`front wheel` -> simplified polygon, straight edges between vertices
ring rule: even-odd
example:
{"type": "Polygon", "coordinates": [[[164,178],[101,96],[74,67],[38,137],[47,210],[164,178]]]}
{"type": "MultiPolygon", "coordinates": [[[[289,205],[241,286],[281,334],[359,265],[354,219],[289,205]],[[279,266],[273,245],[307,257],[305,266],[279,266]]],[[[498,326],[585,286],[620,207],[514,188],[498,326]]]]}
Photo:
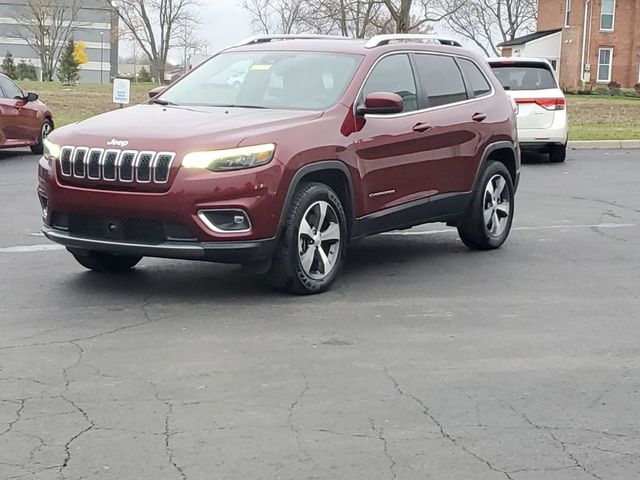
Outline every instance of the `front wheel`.
{"type": "Polygon", "coordinates": [[[44,140],[49,134],[53,130],[53,125],[49,119],[45,119],[41,128],[39,139],[37,144],[30,146],[32,153],[40,155],[44,152],[44,140]]]}
{"type": "Polygon", "coordinates": [[[346,250],[347,236],[347,223],[344,209],[339,198],[331,188],[322,183],[304,183],[298,189],[287,213],[285,227],[281,237],[279,247],[269,272],[273,286],[298,294],[313,294],[326,291],[335,279],[343,264],[346,250]]]}
{"type": "Polygon", "coordinates": [[[504,243],[510,232],[513,217],[514,199],[514,189],[512,179],[505,165],[499,162],[490,162],[482,174],[477,188],[473,195],[470,207],[462,223],[458,228],[459,235],[464,244],[473,249],[480,250],[486,250],[498,248],[504,243]]]}
{"type": "Polygon", "coordinates": [[[134,267],[143,258],[140,256],[122,255],[93,251],[81,251],[73,249],[68,249],[78,263],[87,269],[103,273],[115,273],[128,271],[134,267]]]}

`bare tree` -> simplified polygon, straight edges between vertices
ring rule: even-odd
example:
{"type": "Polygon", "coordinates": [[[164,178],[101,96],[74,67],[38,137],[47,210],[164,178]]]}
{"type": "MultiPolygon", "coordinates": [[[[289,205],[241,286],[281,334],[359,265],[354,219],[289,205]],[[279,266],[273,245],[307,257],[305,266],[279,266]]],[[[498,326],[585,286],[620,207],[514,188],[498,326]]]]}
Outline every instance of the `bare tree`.
{"type": "Polygon", "coordinates": [[[119,17],[125,26],[131,33],[135,41],[149,58],[152,65],[153,75],[157,77],[159,83],[163,82],[169,51],[178,43],[180,36],[180,30],[186,25],[192,30],[197,23],[193,9],[199,4],[195,0],[104,0],[115,7],[119,17]]]}
{"type": "Polygon", "coordinates": [[[430,24],[439,22],[451,16],[457,12],[466,0],[377,0],[381,1],[388,11],[393,22],[395,33],[405,33],[426,31],[430,29],[430,24]]]}
{"type": "Polygon", "coordinates": [[[355,38],[362,38],[379,33],[380,29],[377,25],[384,24],[388,19],[388,14],[382,4],[376,0],[309,0],[310,8],[306,9],[309,13],[308,18],[303,19],[309,30],[319,33],[334,33],[355,38]]]}
{"type": "Polygon", "coordinates": [[[17,27],[11,35],[24,40],[39,57],[41,66],[42,81],[52,81],[62,50],[74,31],[81,2],[74,0],[29,0],[17,13],[15,19],[17,27]]]}
{"type": "Polygon", "coordinates": [[[287,34],[296,33],[306,30],[304,21],[308,13],[309,8],[309,4],[308,0],[243,0],[242,5],[245,10],[250,14],[254,30],[258,33],[270,34],[277,33],[287,34]]]}
{"type": "Polygon", "coordinates": [[[495,46],[501,42],[511,40],[524,33],[528,33],[534,29],[537,15],[537,0],[467,0],[455,16],[448,17],[447,22],[450,29],[456,33],[471,40],[488,55],[498,55],[500,50],[495,46]]]}
{"type": "Polygon", "coordinates": [[[180,49],[183,60],[183,66],[185,74],[188,70],[188,60],[190,54],[202,53],[206,53],[208,42],[198,37],[189,21],[180,25],[177,32],[177,38],[175,44],[176,48],[180,49]]]}

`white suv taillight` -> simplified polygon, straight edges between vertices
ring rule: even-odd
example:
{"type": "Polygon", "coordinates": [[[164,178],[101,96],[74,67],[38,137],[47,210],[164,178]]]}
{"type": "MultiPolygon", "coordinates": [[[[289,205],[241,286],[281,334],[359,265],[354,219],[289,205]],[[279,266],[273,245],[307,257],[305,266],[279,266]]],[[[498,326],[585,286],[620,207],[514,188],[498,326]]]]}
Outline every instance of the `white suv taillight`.
{"type": "Polygon", "coordinates": [[[564,97],[557,97],[555,98],[517,98],[516,101],[519,104],[530,103],[534,103],[548,110],[564,110],[565,108],[566,102],[564,97]]]}

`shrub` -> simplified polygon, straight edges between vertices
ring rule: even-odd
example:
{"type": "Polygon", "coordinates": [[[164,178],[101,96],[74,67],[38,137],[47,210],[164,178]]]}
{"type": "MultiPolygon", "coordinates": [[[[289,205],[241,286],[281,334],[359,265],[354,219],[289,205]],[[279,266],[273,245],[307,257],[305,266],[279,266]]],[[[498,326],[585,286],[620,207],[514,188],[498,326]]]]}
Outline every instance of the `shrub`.
{"type": "Polygon", "coordinates": [[[18,64],[16,68],[17,76],[18,80],[26,80],[37,81],[37,71],[35,66],[30,63],[28,64],[22,59],[18,64]]]}
{"type": "Polygon", "coordinates": [[[611,81],[607,86],[608,86],[609,90],[611,96],[615,96],[620,95],[621,89],[621,84],[615,81],[611,81]]]}
{"type": "Polygon", "coordinates": [[[640,96],[640,82],[639,82],[634,85],[635,92],[636,91],[640,96]]]}
{"type": "Polygon", "coordinates": [[[592,90],[593,94],[598,95],[609,95],[610,91],[602,87],[599,87],[592,90]]]}
{"type": "Polygon", "coordinates": [[[141,67],[138,73],[138,81],[141,82],[146,83],[151,82],[151,79],[149,71],[143,66],[144,67],[141,67]]]}
{"type": "Polygon", "coordinates": [[[10,78],[14,80],[17,79],[17,73],[15,64],[13,56],[8,50],[2,62],[1,67],[2,72],[6,74],[10,78]]]}

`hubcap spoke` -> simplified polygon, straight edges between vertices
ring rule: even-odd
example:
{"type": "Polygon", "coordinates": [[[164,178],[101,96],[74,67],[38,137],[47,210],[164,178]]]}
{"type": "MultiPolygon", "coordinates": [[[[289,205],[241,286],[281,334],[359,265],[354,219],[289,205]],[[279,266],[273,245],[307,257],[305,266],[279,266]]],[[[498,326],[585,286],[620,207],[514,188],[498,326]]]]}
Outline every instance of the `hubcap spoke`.
{"type": "Polygon", "coordinates": [[[498,216],[496,212],[494,212],[492,216],[492,225],[491,232],[494,236],[495,235],[499,234],[500,230],[500,221],[498,216]]]}
{"type": "Polygon", "coordinates": [[[324,223],[327,211],[327,206],[329,205],[325,202],[318,202],[318,206],[319,212],[318,221],[316,227],[318,231],[321,231],[322,227],[324,223]]]}
{"type": "Polygon", "coordinates": [[[300,257],[301,259],[301,264],[304,270],[307,272],[310,270],[314,260],[315,256],[315,247],[311,246],[305,251],[307,252],[302,253],[300,257]]]}
{"type": "Polygon", "coordinates": [[[492,236],[496,237],[501,235],[507,227],[511,211],[510,204],[511,194],[508,188],[505,188],[507,181],[503,175],[499,174],[495,174],[487,183],[485,191],[483,217],[488,233],[492,236]]]}
{"type": "Polygon", "coordinates": [[[330,223],[326,230],[322,231],[320,235],[322,241],[331,241],[340,239],[340,229],[338,223],[330,223]]]}
{"type": "Polygon", "coordinates": [[[508,202],[501,202],[503,203],[498,204],[496,208],[498,212],[500,212],[501,213],[503,217],[507,217],[510,213],[510,206],[508,202]]]}
{"type": "Polygon", "coordinates": [[[331,269],[332,265],[331,261],[330,260],[327,256],[322,246],[319,246],[317,250],[323,267],[323,272],[321,272],[325,275],[329,273],[331,269]]]}
{"type": "Polygon", "coordinates": [[[300,223],[299,233],[300,235],[304,235],[310,238],[313,238],[314,236],[312,229],[308,222],[306,218],[303,218],[301,224],[300,223]]]}
{"type": "Polygon", "coordinates": [[[506,181],[500,175],[496,180],[496,186],[494,192],[494,197],[496,200],[500,198],[502,194],[505,184],[506,186],[506,181]]]}
{"type": "Polygon", "coordinates": [[[491,221],[491,220],[493,213],[493,209],[490,207],[487,208],[486,207],[483,213],[484,215],[484,221],[486,226],[488,227],[491,221]]]}

